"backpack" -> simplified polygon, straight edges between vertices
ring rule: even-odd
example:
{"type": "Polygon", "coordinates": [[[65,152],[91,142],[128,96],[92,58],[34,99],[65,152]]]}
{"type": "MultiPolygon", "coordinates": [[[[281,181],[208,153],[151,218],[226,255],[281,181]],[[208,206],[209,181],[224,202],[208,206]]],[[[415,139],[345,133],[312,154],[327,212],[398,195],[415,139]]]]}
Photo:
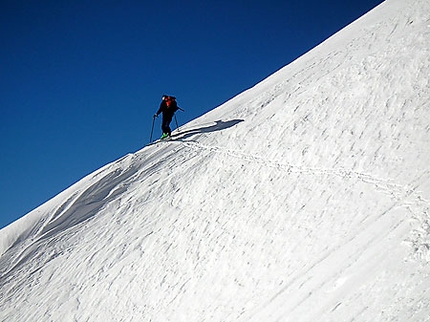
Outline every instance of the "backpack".
{"type": "Polygon", "coordinates": [[[169,109],[171,106],[174,107],[177,105],[176,101],[176,97],[172,96],[167,96],[166,99],[166,104],[169,109]]]}
{"type": "Polygon", "coordinates": [[[167,96],[165,100],[168,111],[169,110],[174,113],[175,112],[179,109],[178,104],[177,106],[176,98],[173,96],[167,96]]]}

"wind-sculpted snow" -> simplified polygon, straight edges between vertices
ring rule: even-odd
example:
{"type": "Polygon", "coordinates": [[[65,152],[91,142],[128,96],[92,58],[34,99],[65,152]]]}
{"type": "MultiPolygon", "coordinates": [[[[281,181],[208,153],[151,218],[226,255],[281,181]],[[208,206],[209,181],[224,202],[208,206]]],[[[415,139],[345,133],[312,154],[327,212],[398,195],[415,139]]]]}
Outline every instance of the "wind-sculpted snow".
{"type": "Polygon", "coordinates": [[[174,132],[172,141],[155,143],[106,166],[81,180],[54,198],[0,232],[0,321],[319,321],[430,321],[430,88],[428,80],[430,73],[430,2],[422,0],[389,0],[310,52],[245,92],[174,132]]]}

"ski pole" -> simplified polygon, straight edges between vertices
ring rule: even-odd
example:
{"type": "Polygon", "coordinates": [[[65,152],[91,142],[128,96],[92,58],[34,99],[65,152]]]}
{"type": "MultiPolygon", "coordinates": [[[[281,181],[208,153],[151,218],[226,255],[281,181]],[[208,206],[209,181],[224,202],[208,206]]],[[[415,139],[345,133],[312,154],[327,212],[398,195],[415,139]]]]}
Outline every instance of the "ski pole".
{"type": "Polygon", "coordinates": [[[175,114],[174,116],[175,120],[177,129],[179,128],[178,122],[175,114]]]}
{"type": "MultiPolygon", "coordinates": [[[[178,122],[176,116],[176,114],[174,114],[174,116],[176,124],[177,130],[179,127],[178,122]]],[[[181,108],[179,106],[178,108],[177,106],[178,110],[179,110],[183,112],[185,111],[181,108]]]]}
{"type": "Polygon", "coordinates": [[[157,117],[153,116],[152,128],[151,129],[150,139],[149,143],[153,142],[152,141],[152,137],[154,128],[155,118],[157,117]]]}

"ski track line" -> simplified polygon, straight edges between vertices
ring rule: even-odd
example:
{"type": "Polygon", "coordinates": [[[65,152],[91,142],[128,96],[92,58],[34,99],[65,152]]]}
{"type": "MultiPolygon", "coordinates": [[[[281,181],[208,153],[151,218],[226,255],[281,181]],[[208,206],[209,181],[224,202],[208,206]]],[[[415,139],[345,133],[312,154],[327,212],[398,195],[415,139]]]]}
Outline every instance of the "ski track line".
{"type": "Polygon", "coordinates": [[[204,145],[194,140],[189,140],[185,141],[179,141],[189,148],[209,151],[215,153],[222,153],[234,158],[251,162],[256,162],[275,169],[289,173],[293,173],[302,174],[310,176],[315,175],[335,176],[344,179],[351,179],[355,178],[366,184],[373,186],[376,190],[388,196],[393,200],[393,204],[378,217],[382,218],[387,213],[393,209],[403,207],[410,214],[409,221],[415,221],[417,226],[411,230],[411,235],[404,240],[404,243],[408,244],[412,250],[409,259],[426,264],[430,262],[430,218],[429,214],[430,202],[423,197],[417,189],[422,184],[430,177],[430,170],[426,170],[422,174],[405,185],[396,184],[389,179],[387,180],[381,179],[368,174],[342,168],[338,169],[327,169],[306,167],[284,163],[275,160],[271,160],[260,156],[247,154],[237,150],[233,150],[217,146],[210,146],[204,145]]]}
{"type": "MultiPolygon", "coordinates": [[[[336,169],[329,169],[306,167],[284,163],[275,160],[271,160],[260,156],[247,154],[237,150],[233,150],[217,146],[207,146],[193,140],[188,140],[186,141],[177,141],[193,149],[207,150],[216,153],[222,153],[231,157],[242,160],[259,163],[269,167],[290,173],[296,173],[308,175],[318,175],[335,176],[348,179],[357,178],[363,182],[374,186],[379,191],[391,196],[397,203],[409,198],[412,196],[420,204],[430,204],[430,202],[425,199],[415,191],[419,185],[419,183],[414,185],[411,183],[405,186],[391,182],[392,180],[381,179],[368,174],[342,168],[336,169]]],[[[422,177],[430,175],[430,171],[426,171],[418,178],[413,180],[412,182],[420,181],[422,177]]]]}

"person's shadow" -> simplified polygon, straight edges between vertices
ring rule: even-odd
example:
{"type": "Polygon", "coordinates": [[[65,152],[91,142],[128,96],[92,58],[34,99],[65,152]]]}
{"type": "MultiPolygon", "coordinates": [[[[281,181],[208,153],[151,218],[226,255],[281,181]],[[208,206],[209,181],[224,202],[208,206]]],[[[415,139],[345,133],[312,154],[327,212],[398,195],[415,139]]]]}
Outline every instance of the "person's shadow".
{"type": "Polygon", "coordinates": [[[233,119],[235,120],[225,121],[220,121],[222,120],[215,121],[215,124],[210,126],[197,128],[188,130],[182,131],[172,134],[172,138],[177,138],[182,140],[193,136],[194,135],[202,133],[214,132],[226,129],[232,127],[237,124],[244,121],[243,119],[233,119]]]}

